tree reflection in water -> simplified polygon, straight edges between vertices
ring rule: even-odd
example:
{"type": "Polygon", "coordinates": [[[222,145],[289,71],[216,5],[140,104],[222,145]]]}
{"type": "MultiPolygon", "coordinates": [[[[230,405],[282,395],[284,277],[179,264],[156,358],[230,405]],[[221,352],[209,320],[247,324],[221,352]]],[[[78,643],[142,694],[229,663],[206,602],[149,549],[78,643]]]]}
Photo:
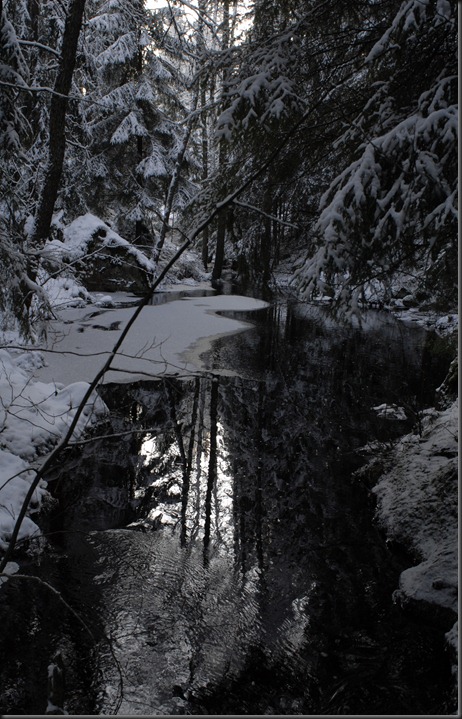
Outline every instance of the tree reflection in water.
{"type": "MultiPolygon", "coordinates": [[[[430,402],[432,391],[443,378],[448,359],[427,356],[428,335],[377,316],[362,329],[341,328],[318,310],[308,317],[298,314],[296,307],[275,304],[257,329],[218,341],[204,361],[204,374],[191,380],[167,378],[155,382],[109,387],[103,396],[113,407],[113,427],[147,429],[130,440],[130,449],[112,446],[113,462],[130,477],[132,508],[130,530],[102,531],[92,536],[99,585],[115,652],[127,678],[120,713],[304,713],[441,713],[449,676],[440,631],[410,623],[391,603],[400,567],[372,522],[373,508],[367,489],[352,479],[351,472],[359,463],[355,449],[376,438],[386,441],[411,427],[416,410],[430,402]],[[371,408],[383,402],[397,403],[406,408],[408,421],[391,424],[377,418],[371,408]]],[[[103,660],[99,712],[111,712],[118,677],[108,657],[103,660]]]]}

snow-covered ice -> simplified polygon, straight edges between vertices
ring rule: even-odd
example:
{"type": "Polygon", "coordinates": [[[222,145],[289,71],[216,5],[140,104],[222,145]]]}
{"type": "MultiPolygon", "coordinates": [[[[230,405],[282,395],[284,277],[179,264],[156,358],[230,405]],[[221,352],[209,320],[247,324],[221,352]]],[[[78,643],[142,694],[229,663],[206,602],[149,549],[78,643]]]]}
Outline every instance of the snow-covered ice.
{"type": "MultiPolygon", "coordinates": [[[[200,357],[210,346],[214,338],[248,329],[250,325],[246,322],[221,316],[216,313],[224,311],[249,311],[265,308],[268,303],[247,297],[221,295],[217,296],[184,298],[159,305],[146,306],[129,332],[114,363],[114,368],[105,375],[104,382],[126,382],[155,377],[166,374],[184,375],[194,373],[203,367],[200,357]]],[[[133,308],[124,307],[101,309],[86,307],[63,310],[59,321],[50,323],[47,344],[42,346],[48,365],[37,370],[36,377],[44,382],[62,382],[89,381],[103,365],[116,340],[133,313],[133,308]]]]}

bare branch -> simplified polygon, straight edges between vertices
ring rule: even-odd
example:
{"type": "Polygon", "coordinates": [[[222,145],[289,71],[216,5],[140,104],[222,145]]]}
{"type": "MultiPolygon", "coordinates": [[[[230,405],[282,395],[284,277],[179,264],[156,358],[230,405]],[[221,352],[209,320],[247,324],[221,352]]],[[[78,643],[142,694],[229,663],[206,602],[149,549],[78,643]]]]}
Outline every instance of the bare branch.
{"type": "Polygon", "coordinates": [[[234,203],[236,205],[243,208],[248,209],[261,215],[267,218],[277,222],[282,225],[296,229],[300,229],[298,225],[285,221],[272,214],[269,214],[259,208],[249,204],[250,203],[245,203],[235,200],[234,203]]]}
{"type": "Polygon", "coordinates": [[[23,580],[36,582],[47,589],[54,594],[65,607],[83,627],[95,643],[96,639],[93,633],[89,627],[79,614],[72,608],[64,598],[61,593],[50,584],[37,576],[18,574],[11,574],[4,572],[0,572],[0,577],[10,580],[23,580]]]}
{"type": "Polygon", "coordinates": [[[153,282],[149,291],[140,301],[115,344],[102,368],[98,371],[93,380],[89,385],[82,400],[75,413],[73,419],[64,435],[38,471],[26,495],[15,525],[10,541],[0,565],[0,573],[4,570],[14,550],[21,525],[26,515],[29,504],[35,490],[42,478],[52,466],[69,442],[86,405],[92,394],[114,361],[124,340],[143,309],[150,301],[155,291],[172,267],[182,255],[192,244],[205,228],[209,226],[218,214],[228,206],[262,174],[268,169],[293,136],[299,131],[306,121],[324,101],[330,90],[321,95],[317,103],[309,108],[286,134],[264,162],[237,188],[224,199],[216,205],[206,218],[199,222],[153,282]]]}

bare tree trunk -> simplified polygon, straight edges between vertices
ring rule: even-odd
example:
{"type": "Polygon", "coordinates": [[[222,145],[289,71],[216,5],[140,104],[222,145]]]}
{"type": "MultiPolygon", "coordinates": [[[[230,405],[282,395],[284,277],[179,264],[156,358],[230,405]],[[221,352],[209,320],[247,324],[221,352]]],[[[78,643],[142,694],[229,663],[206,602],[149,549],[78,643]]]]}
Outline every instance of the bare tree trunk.
{"type": "MultiPolygon", "coordinates": [[[[208,178],[209,160],[208,133],[207,122],[207,118],[206,114],[203,114],[202,121],[201,135],[202,155],[202,181],[205,183],[208,178]]],[[[202,262],[206,272],[208,269],[209,237],[209,229],[207,225],[202,234],[202,262]]],[[[203,109],[206,105],[206,89],[205,78],[201,82],[201,106],[203,109]]]]}
{"type": "MultiPolygon", "coordinates": [[[[222,274],[224,258],[224,250],[226,234],[226,212],[222,211],[218,216],[215,258],[212,274],[212,283],[220,280],[222,274]]],[[[229,47],[230,43],[230,23],[229,0],[223,0],[222,45],[222,50],[226,51],[229,47]]],[[[220,169],[224,167],[227,155],[227,149],[223,137],[219,144],[219,152],[218,165],[220,169]]],[[[227,78],[227,71],[225,70],[223,74],[223,79],[222,94],[225,87],[227,78]]]]}
{"type": "MultiPolygon", "coordinates": [[[[201,126],[201,139],[202,169],[201,178],[203,183],[207,182],[209,169],[209,147],[208,130],[207,113],[205,109],[207,102],[206,95],[208,78],[205,76],[200,78],[200,106],[202,111],[201,126]]],[[[198,30],[198,48],[200,56],[200,61],[203,67],[204,65],[206,44],[204,34],[204,28],[205,24],[204,20],[206,13],[206,4],[205,0],[199,0],[198,4],[199,14],[198,21],[199,25],[198,30]]],[[[207,225],[202,234],[201,252],[203,268],[207,271],[208,267],[209,241],[209,229],[207,225]]]]}
{"type": "MultiPolygon", "coordinates": [[[[206,226],[213,221],[221,210],[228,206],[271,166],[274,160],[285,147],[292,136],[299,131],[311,114],[316,110],[317,106],[311,106],[284,137],[263,164],[223,201],[217,204],[208,217],[198,224],[160,273],[147,293],[140,301],[125,325],[103,365],[93,378],[76,410],[73,418],[62,437],[48,455],[40,467],[35,470],[35,477],[31,483],[25,496],[7,547],[3,556],[0,560],[0,574],[3,572],[15,549],[21,527],[34,493],[40,482],[60,459],[61,452],[67,447],[79,420],[92,394],[110,368],[123,342],[131,328],[137,320],[142,310],[150,301],[155,291],[169,271],[179,258],[195,241],[201,234],[206,226]]],[[[200,454],[198,450],[198,468],[200,464],[200,454]]],[[[324,97],[320,97],[319,103],[324,102],[324,97]]]]}
{"type": "Polygon", "coordinates": [[[262,279],[263,287],[267,287],[270,279],[270,270],[273,228],[273,222],[270,216],[273,210],[272,199],[272,187],[270,183],[268,183],[264,194],[263,203],[263,209],[266,214],[263,224],[263,230],[260,239],[260,252],[262,275],[262,279]]]}
{"type": "MultiPolygon", "coordinates": [[[[142,219],[135,220],[135,231],[134,244],[137,245],[142,243],[145,232],[145,225],[142,219]]],[[[138,33],[138,49],[136,61],[136,72],[138,77],[141,76],[143,68],[143,55],[140,43],[140,30],[138,33]]],[[[142,136],[137,136],[136,141],[138,164],[142,161],[143,157],[144,145],[142,136]]]]}
{"type": "MultiPolygon", "coordinates": [[[[61,178],[65,151],[65,126],[68,98],[75,66],[78,41],[82,24],[83,14],[86,0],[71,0],[63,34],[60,62],[50,106],[48,153],[48,161],[35,220],[35,225],[31,240],[31,246],[35,249],[40,249],[48,238],[51,224],[52,216],[61,178]]],[[[35,280],[36,269],[30,279],[35,280]]]]}
{"type": "Polygon", "coordinates": [[[71,0],[63,34],[60,63],[50,104],[48,150],[48,158],[43,185],[40,193],[33,231],[28,245],[32,251],[26,262],[26,274],[20,284],[20,291],[24,302],[23,309],[23,322],[27,332],[29,330],[29,315],[38,268],[38,260],[37,251],[41,249],[49,236],[52,217],[61,178],[65,149],[65,126],[68,98],[75,66],[78,41],[82,24],[83,14],[86,0],[71,0]]]}
{"type": "Polygon", "coordinates": [[[223,210],[220,214],[218,218],[216,239],[216,243],[214,264],[212,272],[212,283],[220,280],[222,274],[224,259],[224,252],[226,233],[226,210],[223,210]]]}

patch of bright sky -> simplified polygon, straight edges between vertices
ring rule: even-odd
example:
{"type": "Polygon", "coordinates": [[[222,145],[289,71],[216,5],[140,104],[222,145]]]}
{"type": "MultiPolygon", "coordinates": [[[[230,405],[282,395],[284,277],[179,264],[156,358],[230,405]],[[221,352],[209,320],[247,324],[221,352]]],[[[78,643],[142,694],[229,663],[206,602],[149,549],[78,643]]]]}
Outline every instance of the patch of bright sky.
{"type": "MultiPolygon", "coordinates": [[[[247,31],[250,25],[250,21],[247,16],[249,11],[249,0],[242,0],[238,4],[238,8],[237,12],[238,18],[238,26],[240,31],[247,31]]],[[[190,20],[194,20],[197,16],[197,11],[194,9],[197,8],[197,0],[186,0],[180,4],[182,4],[186,15],[189,16],[190,20]]],[[[154,10],[168,7],[168,3],[167,0],[146,0],[146,8],[154,10]]]]}

